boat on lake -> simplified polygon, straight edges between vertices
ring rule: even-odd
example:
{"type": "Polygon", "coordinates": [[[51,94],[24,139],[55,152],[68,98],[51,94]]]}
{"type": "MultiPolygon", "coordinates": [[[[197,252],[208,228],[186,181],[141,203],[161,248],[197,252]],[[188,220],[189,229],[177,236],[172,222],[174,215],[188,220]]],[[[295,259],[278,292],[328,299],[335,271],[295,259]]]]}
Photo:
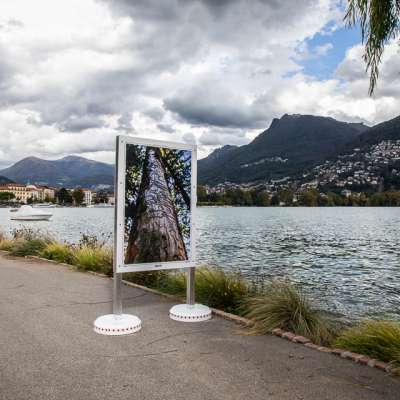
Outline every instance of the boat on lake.
{"type": "Polygon", "coordinates": [[[33,208],[40,208],[38,209],[47,208],[55,208],[55,205],[51,203],[38,203],[33,205],[33,208]]]}
{"type": "Polygon", "coordinates": [[[41,221],[48,220],[52,217],[52,213],[51,213],[47,211],[43,211],[28,205],[22,205],[17,211],[13,213],[10,217],[11,220],[30,221],[41,221]]]}

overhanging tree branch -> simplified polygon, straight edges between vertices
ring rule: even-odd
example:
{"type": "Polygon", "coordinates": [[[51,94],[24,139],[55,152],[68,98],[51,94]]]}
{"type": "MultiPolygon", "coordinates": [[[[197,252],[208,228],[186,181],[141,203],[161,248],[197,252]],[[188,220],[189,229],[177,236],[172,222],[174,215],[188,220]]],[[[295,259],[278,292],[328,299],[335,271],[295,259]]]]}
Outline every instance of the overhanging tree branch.
{"type": "Polygon", "coordinates": [[[379,75],[379,67],[385,46],[389,41],[397,36],[400,32],[400,0],[349,0],[348,8],[344,19],[348,27],[351,27],[360,24],[362,36],[362,41],[365,46],[365,52],[363,57],[366,64],[366,69],[370,74],[370,78],[369,95],[372,95],[376,86],[379,75]]]}

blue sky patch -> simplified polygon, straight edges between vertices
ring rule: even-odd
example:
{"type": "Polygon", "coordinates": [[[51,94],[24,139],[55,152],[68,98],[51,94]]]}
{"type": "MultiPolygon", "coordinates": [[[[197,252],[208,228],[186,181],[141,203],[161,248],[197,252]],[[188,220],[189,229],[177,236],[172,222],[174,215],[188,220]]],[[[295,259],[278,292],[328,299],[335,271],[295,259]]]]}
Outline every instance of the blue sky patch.
{"type": "Polygon", "coordinates": [[[335,70],[340,63],[344,58],[347,49],[361,43],[361,33],[359,27],[348,29],[344,27],[335,31],[331,34],[317,34],[311,39],[306,42],[308,48],[309,56],[303,59],[297,60],[297,63],[303,66],[303,74],[310,75],[320,80],[323,80],[332,78],[335,70]],[[324,48],[326,51],[324,54],[324,48]]]}

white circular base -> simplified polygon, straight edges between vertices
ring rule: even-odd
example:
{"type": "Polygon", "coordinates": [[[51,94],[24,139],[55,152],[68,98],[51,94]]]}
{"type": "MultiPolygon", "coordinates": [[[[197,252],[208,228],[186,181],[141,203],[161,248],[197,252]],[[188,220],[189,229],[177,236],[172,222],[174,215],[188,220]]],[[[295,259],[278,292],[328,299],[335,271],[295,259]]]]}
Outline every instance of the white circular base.
{"type": "Polygon", "coordinates": [[[113,314],[109,314],[98,317],[94,322],[94,332],[105,335],[124,335],[131,334],[137,332],[141,329],[141,320],[137,317],[132,315],[126,314],[117,315],[113,314]]]}
{"type": "Polygon", "coordinates": [[[211,319],[211,310],[209,307],[199,304],[190,305],[186,304],[174,305],[170,310],[170,318],[176,321],[185,322],[197,322],[206,321],[211,319]]]}

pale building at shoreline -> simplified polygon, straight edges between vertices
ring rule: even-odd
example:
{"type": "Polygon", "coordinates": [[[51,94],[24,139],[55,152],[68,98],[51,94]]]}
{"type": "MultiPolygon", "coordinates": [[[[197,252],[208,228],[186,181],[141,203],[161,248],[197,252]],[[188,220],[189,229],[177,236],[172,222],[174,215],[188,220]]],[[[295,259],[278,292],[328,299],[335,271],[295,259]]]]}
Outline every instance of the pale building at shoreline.
{"type": "Polygon", "coordinates": [[[34,201],[40,201],[42,202],[47,200],[52,201],[55,197],[55,190],[51,188],[46,186],[32,185],[26,185],[15,183],[9,183],[0,186],[0,192],[5,192],[12,193],[15,201],[27,204],[30,199],[34,201]]]}

